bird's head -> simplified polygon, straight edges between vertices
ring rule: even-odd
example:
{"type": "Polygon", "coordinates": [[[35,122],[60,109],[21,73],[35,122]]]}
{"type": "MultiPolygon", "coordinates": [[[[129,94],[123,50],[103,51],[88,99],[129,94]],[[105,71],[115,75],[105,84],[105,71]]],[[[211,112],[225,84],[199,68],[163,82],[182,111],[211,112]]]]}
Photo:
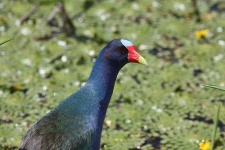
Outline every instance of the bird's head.
{"type": "Polygon", "coordinates": [[[125,65],[125,64],[130,62],[143,64],[146,65],[147,65],[147,63],[145,59],[137,52],[135,47],[133,43],[127,40],[123,39],[115,39],[117,40],[113,40],[107,44],[105,48],[104,47],[103,59],[107,60],[111,63],[115,64],[120,64],[125,65]]]}

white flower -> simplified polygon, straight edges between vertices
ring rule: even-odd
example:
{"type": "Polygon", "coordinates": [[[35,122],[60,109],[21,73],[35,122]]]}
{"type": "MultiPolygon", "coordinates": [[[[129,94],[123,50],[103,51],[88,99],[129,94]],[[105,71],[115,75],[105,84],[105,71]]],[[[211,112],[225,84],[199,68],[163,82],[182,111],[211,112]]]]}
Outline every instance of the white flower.
{"type": "Polygon", "coordinates": [[[58,45],[64,47],[67,45],[65,41],[61,41],[61,40],[57,42],[58,45]]]}
{"type": "Polygon", "coordinates": [[[66,62],[67,60],[67,56],[63,55],[61,58],[61,60],[62,62],[66,62]]]}
{"type": "Polygon", "coordinates": [[[27,36],[31,34],[31,30],[30,29],[25,27],[26,28],[22,28],[21,33],[22,34],[25,36],[27,36]]]}

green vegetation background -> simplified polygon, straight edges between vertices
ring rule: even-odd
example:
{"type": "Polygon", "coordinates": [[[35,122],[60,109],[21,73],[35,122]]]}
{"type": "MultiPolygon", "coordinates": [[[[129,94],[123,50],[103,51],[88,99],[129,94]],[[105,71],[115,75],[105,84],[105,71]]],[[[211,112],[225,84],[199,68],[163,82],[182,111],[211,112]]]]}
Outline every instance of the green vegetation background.
{"type": "Polygon", "coordinates": [[[192,0],[141,0],[112,0],[104,1],[98,0],[94,1],[88,0],[65,0],[65,8],[75,27],[73,34],[67,35],[63,26],[70,30],[70,26],[64,26],[60,12],[56,14],[50,26],[46,21],[55,6],[56,1],[2,0],[0,4],[0,42],[13,38],[16,38],[0,47],[0,149],[6,150],[11,149],[17,149],[25,132],[41,117],[58,105],[62,100],[81,87],[87,79],[90,73],[94,59],[103,46],[109,41],[115,38],[124,38],[132,41],[149,63],[149,67],[133,64],[126,65],[119,74],[115,87],[114,93],[109,106],[102,135],[101,148],[114,150],[118,149],[181,150],[191,150],[198,149],[198,142],[204,139],[211,139],[213,124],[217,106],[221,104],[221,109],[216,140],[216,150],[225,150],[225,93],[219,90],[200,88],[199,83],[225,86],[225,2],[216,0],[198,1],[196,8],[192,0]],[[39,5],[37,11],[29,17],[27,21],[21,23],[21,18],[35,6],[39,5]],[[195,32],[203,29],[209,30],[204,38],[195,38],[195,32]]]}

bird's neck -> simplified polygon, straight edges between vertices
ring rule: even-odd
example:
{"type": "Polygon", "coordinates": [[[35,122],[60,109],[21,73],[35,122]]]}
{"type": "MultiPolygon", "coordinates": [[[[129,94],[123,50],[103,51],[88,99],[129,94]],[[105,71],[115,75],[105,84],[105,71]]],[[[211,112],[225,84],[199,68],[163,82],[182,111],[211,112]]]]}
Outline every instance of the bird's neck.
{"type": "Polygon", "coordinates": [[[98,95],[96,100],[98,104],[98,109],[97,107],[98,113],[97,111],[98,121],[98,125],[96,133],[95,143],[98,143],[97,146],[101,145],[100,144],[101,134],[104,120],[108,106],[109,103],[113,92],[115,81],[119,71],[122,67],[122,66],[117,65],[113,64],[115,65],[110,64],[110,62],[104,62],[104,60],[99,60],[98,57],[95,63],[90,76],[87,84],[91,85],[95,90],[95,95],[98,95]]]}
{"type": "Polygon", "coordinates": [[[111,98],[114,87],[115,81],[119,71],[122,67],[114,64],[111,64],[110,62],[102,60],[100,60],[97,58],[95,63],[88,81],[88,83],[91,83],[94,87],[95,88],[97,93],[95,94],[99,95],[99,99],[100,103],[101,103],[107,107],[110,99],[111,98]]]}

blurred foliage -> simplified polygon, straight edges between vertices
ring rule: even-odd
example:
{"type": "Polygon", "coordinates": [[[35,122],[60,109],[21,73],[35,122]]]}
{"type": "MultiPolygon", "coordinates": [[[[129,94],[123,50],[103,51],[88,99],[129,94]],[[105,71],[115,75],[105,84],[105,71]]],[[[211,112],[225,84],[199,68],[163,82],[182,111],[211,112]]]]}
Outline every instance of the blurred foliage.
{"type": "MultiPolygon", "coordinates": [[[[76,29],[74,36],[69,36],[62,31],[64,22],[57,12],[49,25],[46,21],[56,5],[56,0],[46,1],[42,0],[34,2],[29,0],[1,0],[0,5],[0,41],[15,38],[11,42],[0,46],[0,149],[6,150],[11,149],[17,149],[25,132],[42,116],[55,107],[64,99],[83,85],[89,76],[93,62],[98,53],[107,42],[116,38],[123,38],[131,40],[137,47],[148,62],[149,67],[132,64],[126,65],[119,74],[112,99],[108,109],[101,142],[101,149],[158,150],[191,150],[198,149],[198,143],[203,139],[209,139],[212,134],[214,117],[217,109],[216,105],[221,105],[220,114],[225,114],[225,95],[223,91],[208,89],[202,89],[198,84],[225,85],[224,59],[225,45],[225,8],[224,2],[219,0],[199,1],[197,7],[193,5],[193,1],[185,0],[174,0],[170,1],[162,0],[145,0],[141,1],[133,0],[110,0],[106,1],[96,0],[78,0],[74,1],[70,0],[64,1],[65,8],[76,29]],[[34,4],[39,6],[29,17],[25,22],[21,24],[21,18],[33,8],[34,4]],[[199,39],[195,37],[195,31],[208,30],[207,36],[199,39]],[[197,9],[200,14],[195,14],[197,9]]],[[[225,116],[221,115],[219,119],[215,146],[216,150],[225,150],[225,116]]]]}

